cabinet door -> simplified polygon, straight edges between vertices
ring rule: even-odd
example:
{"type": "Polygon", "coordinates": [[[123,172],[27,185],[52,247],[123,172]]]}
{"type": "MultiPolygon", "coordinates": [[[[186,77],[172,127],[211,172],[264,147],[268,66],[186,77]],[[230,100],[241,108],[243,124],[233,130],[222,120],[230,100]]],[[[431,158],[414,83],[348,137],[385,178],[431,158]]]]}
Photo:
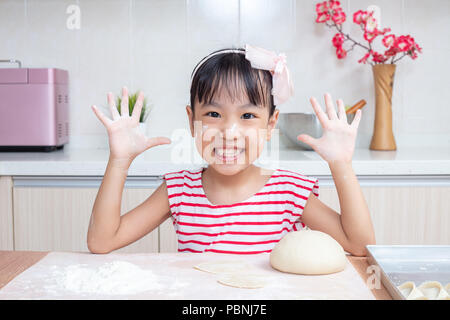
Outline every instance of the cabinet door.
{"type": "MultiPolygon", "coordinates": [[[[58,251],[66,251],[89,252],[87,245],[87,233],[89,221],[94,201],[99,188],[48,187],[14,187],[14,240],[15,250],[58,251]]],[[[114,252],[158,252],[158,227],[144,237],[126,247],[117,250],[114,252]]],[[[125,188],[123,193],[121,214],[125,213],[143,202],[155,189],[145,189],[125,188]]]]}
{"type": "Polygon", "coordinates": [[[0,176],[0,250],[13,250],[13,222],[12,189],[12,180],[11,176],[0,176]]]}
{"type": "MultiPolygon", "coordinates": [[[[377,245],[450,245],[450,187],[429,186],[425,187],[412,187],[362,186],[362,190],[368,205],[374,227],[377,245]]],[[[334,186],[321,187],[319,199],[338,212],[340,212],[340,206],[337,192],[334,186]]]]}

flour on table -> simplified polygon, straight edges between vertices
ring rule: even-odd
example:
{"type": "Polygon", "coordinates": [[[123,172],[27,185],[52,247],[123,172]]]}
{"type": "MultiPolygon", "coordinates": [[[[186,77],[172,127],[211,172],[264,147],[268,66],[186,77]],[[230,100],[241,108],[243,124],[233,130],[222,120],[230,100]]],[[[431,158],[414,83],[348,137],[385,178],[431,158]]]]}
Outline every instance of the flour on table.
{"type": "Polygon", "coordinates": [[[81,264],[71,265],[64,267],[58,267],[54,266],[51,268],[54,284],[46,287],[51,290],[64,289],[75,293],[86,294],[100,294],[111,295],[132,294],[155,289],[160,289],[161,285],[158,282],[158,277],[150,270],[145,270],[134,264],[124,261],[113,261],[102,265],[96,268],[89,267],[87,264],[81,264]]]}

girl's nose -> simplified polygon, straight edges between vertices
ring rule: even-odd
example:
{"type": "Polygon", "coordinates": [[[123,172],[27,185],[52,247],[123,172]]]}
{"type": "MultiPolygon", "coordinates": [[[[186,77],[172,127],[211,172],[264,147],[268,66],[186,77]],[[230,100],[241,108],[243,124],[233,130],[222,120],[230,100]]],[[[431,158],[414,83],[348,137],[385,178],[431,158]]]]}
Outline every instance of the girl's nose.
{"type": "Polygon", "coordinates": [[[228,139],[238,138],[240,135],[240,131],[237,124],[234,121],[233,123],[226,125],[224,130],[224,136],[228,139]]]}
{"type": "Polygon", "coordinates": [[[246,143],[245,140],[245,135],[237,123],[232,123],[232,124],[226,127],[224,135],[225,145],[228,147],[233,147],[244,148],[246,143]]]}

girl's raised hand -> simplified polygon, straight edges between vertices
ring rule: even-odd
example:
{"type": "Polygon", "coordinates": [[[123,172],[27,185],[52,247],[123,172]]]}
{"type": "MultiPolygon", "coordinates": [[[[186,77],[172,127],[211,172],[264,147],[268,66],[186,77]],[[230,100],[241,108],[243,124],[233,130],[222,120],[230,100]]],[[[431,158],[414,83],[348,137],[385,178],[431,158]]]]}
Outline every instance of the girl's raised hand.
{"type": "Polygon", "coordinates": [[[323,129],[323,136],[317,139],[305,134],[300,134],[297,139],[311,146],[323,159],[329,163],[335,161],[351,162],[355,146],[357,131],[361,117],[361,109],[357,110],[356,114],[351,124],[348,124],[343,101],[340,99],[337,101],[339,116],[336,113],[330,94],[326,93],[325,100],[327,113],[326,114],[313,96],[310,101],[323,129]]]}
{"type": "Polygon", "coordinates": [[[136,103],[131,116],[129,115],[128,98],[128,91],[126,87],[122,88],[121,110],[120,115],[115,104],[113,95],[110,91],[107,95],[108,102],[113,119],[112,120],[107,117],[94,105],[92,107],[93,111],[106,128],[109,136],[110,160],[126,169],[130,166],[134,158],[149,148],[159,145],[172,143],[168,137],[157,137],[149,138],[142,133],[139,128],[139,120],[142,108],[144,97],[142,92],[139,93],[136,103]]]}

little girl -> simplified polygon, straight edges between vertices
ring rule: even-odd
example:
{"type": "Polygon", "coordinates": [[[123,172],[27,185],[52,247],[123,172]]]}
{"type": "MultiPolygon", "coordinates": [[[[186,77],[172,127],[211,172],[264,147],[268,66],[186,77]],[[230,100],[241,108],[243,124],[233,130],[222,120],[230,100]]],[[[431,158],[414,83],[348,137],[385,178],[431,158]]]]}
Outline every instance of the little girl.
{"type": "Polygon", "coordinates": [[[341,213],[336,212],[318,199],[318,179],[284,169],[268,170],[252,164],[262,152],[265,140],[269,141],[279,115],[278,105],[286,101],[294,93],[286,64],[286,57],[261,48],[246,45],[245,49],[226,49],[213,52],[198,63],[191,76],[190,104],[186,107],[191,132],[199,152],[208,165],[197,169],[165,173],[163,182],[143,203],[121,216],[120,211],[122,194],[129,167],[135,157],[151,147],[171,143],[170,139],[163,137],[148,138],[137,129],[144,94],[139,95],[131,116],[128,111],[128,90],[122,89],[121,115],[117,111],[112,93],[108,93],[108,100],[113,120],[108,118],[94,105],[92,110],[107,129],[110,147],[109,161],[93,207],[87,238],[88,249],[93,253],[107,253],[133,243],[171,217],[178,238],[178,252],[210,252],[240,254],[255,254],[270,251],[287,232],[309,228],[327,233],[342,245],[345,251],[358,256],[366,255],[366,245],[376,243],[369,211],[351,163],[361,113],[359,109],[351,125],[347,123],[343,100],[337,100],[338,111],[337,115],[330,94],[325,94],[326,114],[315,98],[309,99],[323,128],[324,135],[318,139],[302,134],[297,138],[310,145],[329,165],[339,197],[341,213]]]}

